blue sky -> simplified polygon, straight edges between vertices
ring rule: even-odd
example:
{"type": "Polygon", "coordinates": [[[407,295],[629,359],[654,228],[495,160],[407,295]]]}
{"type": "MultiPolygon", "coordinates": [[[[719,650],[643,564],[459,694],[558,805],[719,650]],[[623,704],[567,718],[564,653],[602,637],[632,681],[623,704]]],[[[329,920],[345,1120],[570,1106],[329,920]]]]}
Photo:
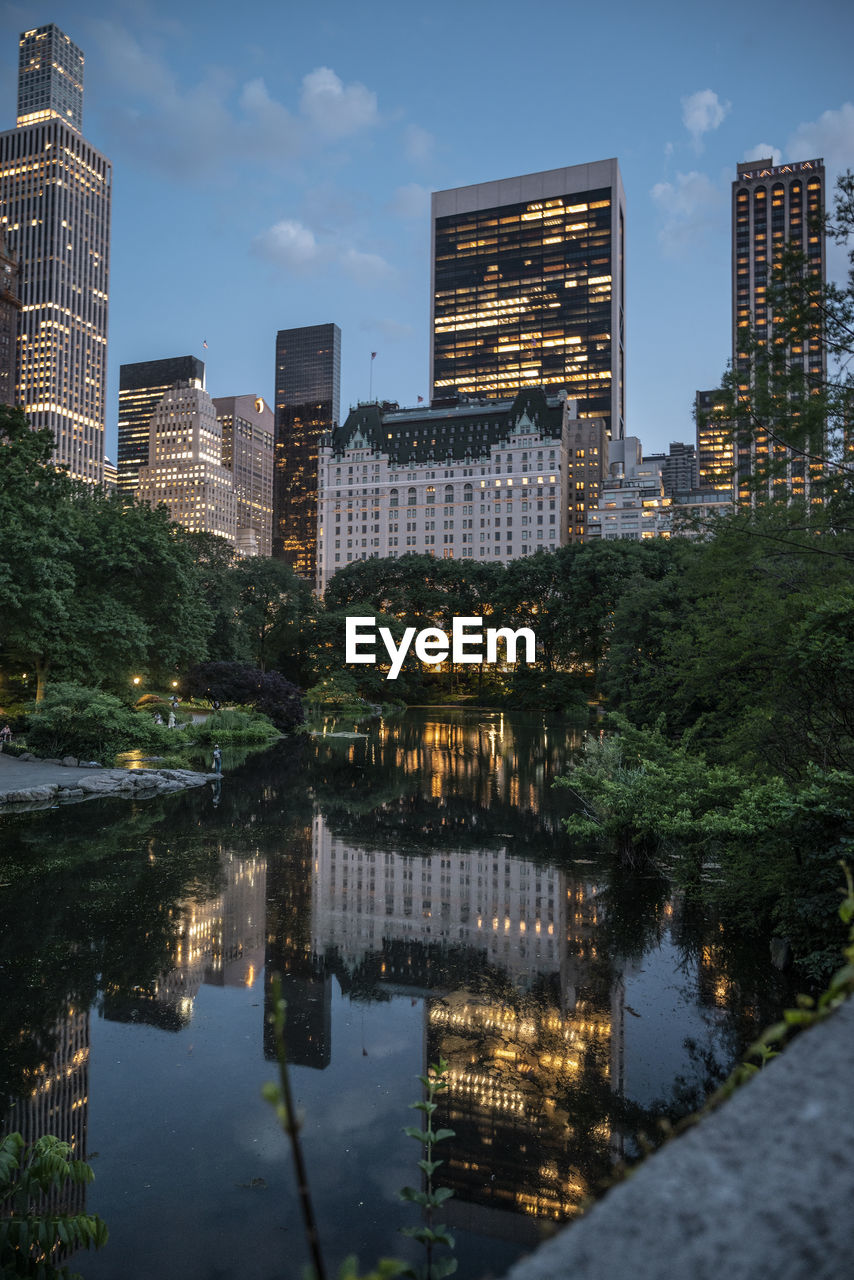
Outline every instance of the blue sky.
{"type": "Polygon", "coordinates": [[[839,0],[643,5],[614,0],[607,6],[538,0],[436,0],[428,6],[384,0],[258,3],[41,1],[0,7],[0,125],[14,125],[18,33],[54,20],[86,53],[85,135],[114,162],[114,183],[107,450],[114,459],[119,363],[189,353],[205,358],[211,395],[257,393],[272,401],[276,329],[335,320],[342,328],[342,408],[369,395],[370,351],[375,350],[373,393],[408,404],[428,394],[429,190],[618,156],[627,196],[627,429],[650,451],[693,436],[694,389],[714,386],[726,363],[730,337],[729,192],[737,161],[772,152],[786,161],[824,156],[832,176],[854,163],[854,6],[839,0]]]}

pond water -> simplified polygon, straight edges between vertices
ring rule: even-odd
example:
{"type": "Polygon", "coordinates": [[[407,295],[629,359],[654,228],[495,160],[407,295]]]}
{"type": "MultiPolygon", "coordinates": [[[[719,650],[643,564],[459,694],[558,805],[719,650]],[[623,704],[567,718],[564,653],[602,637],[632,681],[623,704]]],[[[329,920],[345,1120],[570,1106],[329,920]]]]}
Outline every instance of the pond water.
{"type": "Polygon", "coordinates": [[[330,1275],[351,1252],[367,1267],[381,1256],[417,1257],[417,1247],[397,1232],[418,1219],[396,1194],[405,1184],[419,1186],[418,1147],[401,1129],[417,1122],[418,1074],[442,1055],[450,1067],[437,1121],[456,1133],[444,1146],[440,1181],[455,1191],[441,1215],[456,1233],[461,1277],[497,1276],[600,1190],[619,1160],[637,1154],[638,1134],[654,1134],[657,1117],[695,1106],[777,1011],[784,994],[769,967],[711,921],[699,919],[655,876],[625,880],[562,833],[569,795],[551,788],[580,732],[569,724],[481,711],[412,710],[403,717],[292,739],[241,764],[227,758],[222,785],[145,802],[97,801],[0,819],[0,1037],[0,1097],[12,1099],[4,1128],[57,1133],[93,1164],[97,1181],[67,1203],[101,1214],[111,1231],[106,1250],[74,1259],[86,1280],[277,1280],[299,1276],[306,1259],[289,1149],[260,1088],[276,1075],[270,1026],[271,974],[281,974],[288,1005],[288,1050],[311,1186],[330,1275]]]}

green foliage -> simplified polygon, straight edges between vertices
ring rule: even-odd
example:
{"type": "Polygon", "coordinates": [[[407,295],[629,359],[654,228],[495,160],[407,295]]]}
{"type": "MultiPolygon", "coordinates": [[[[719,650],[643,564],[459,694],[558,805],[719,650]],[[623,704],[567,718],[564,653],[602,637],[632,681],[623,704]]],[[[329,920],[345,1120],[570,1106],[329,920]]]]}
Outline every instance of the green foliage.
{"type": "Polygon", "coordinates": [[[88,1163],[72,1158],[71,1146],[48,1134],[28,1147],[20,1133],[13,1133],[0,1141],[0,1264],[3,1276],[37,1277],[41,1280],[79,1280],[60,1260],[64,1252],[91,1248],[100,1249],[107,1243],[108,1231],[102,1220],[96,1215],[62,1213],[50,1210],[44,1199],[52,1192],[60,1196],[71,1187],[88,1185],[95,1177],[88,1163]]]}
{"type": "Polygon", "coordinates": [[[32,714],[27,735],[28,748],[38,755],[59,758],[68,755],[87,760],[110,762],[117,753],[134,747],[151,745],[155,739],[156,728],[148,715],[133,712],[119,699],[108,693],[69,682],[60,682],[48,686],[43,700],[32,714]]]}
{"type": "Polygon", "coordinates": [[[660,722],[655,728],[638,730],[622,717],[612,716],[610,723],[618,731],[609,736],[589,737],[569,777],[557,779],[556,784],[570,789],[582,808],[564,822],[570,834],[605,840],[627,865],[643,861],[664,850],[690,849],[694,863],[701,863],[708,848],[723,838],[752,833],[732,808],[743,787],[744,777],[732,767],[710,766],[701,754],[691,754],[683,744],[673,746],[663,734],[660,722]]]}
{"type": "Polygon", "coordinates": [[[358,694],[355,677],[348,671],[339,671],[333,675],[324,677],[305,692],[305,700],[310,706],[329,707],[342,711],[351,710],[355,712],[368,710],[368,702],[358,694]]]}
{"type": "Polygon", "coordinates": [[[257,712],[232,709],[223,709],[210,714],[204,722],[194,725],[191,732],[194,741],[202,744],[272,741],[280,736],[279,731],[267,717],[257,712]]]}
{"type": "Polygon", "coordinates": [[[433,1129],[433,1118],[438,1108],[436,1095],[448,1089],[448,1062],[440,1057],[438,1063],[431,1065],[427,1074],[418,1076],[426,1095],[424,1099],[412,1104],[412,1108],[422,1112],[426,1120],[425,1128],[405,1127],[404,1133],[424,1146],[425,1156],[417,1162],[424,1177],[424,1191],[407,1186],[400,1191],[400,1198],[421,1208],[423,1221],[421,1226],[403,1228],[401,1233],[418,1241],[425,1247],[425,1262],[423,1266],[407,1266],[402,1274],[414,1280],[441,1280],[457,1271],[457,1260],[447,1256],[434,1259],[434,1249],[438,1246],[453,1250],[455,1242],[447,1227],[434,1221],[434,1214],[454,1193],[450,1188],[434,1186],[433,1178],[436,1171],[445,1161],[434,1159],[433,1150],[435,1145],[455,1136],[455,1132],[447,1128],[433,1129]]]}

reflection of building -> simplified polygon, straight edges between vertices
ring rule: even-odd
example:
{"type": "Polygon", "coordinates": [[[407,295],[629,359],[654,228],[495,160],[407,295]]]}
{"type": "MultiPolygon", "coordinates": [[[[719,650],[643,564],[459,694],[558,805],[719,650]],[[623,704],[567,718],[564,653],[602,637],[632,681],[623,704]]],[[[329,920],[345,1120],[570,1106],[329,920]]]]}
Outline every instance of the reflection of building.
{"type": "Polygon", "coordinates": [[[530,1240],[538,1237],[534,1219],[570,1217],[613,1162],[615,1138],[609,1116],[611,1093],[622,1084],[622,982],[596,980],[596,932],[600,916],[596,888],[553,867],[515,858],[504,848],[453,849],[437,853],[408,853],[357,844],[333,834],[320,814],[313,825],[312,950],[355,979],[360,973],[382,988],[426,994],[425,1066],[443,1056],[449,1063],[449,1091],[438,1096],[437,1126],[451,1127],[456,1135],[444,1152],[443,1180],[459,1197],[442,1210],[450,1221],[496,1235],[520,1233],[507,1212],[531,1217],[530,1240]]]}
{"type": "MultiPolygon", "coordinates": [[[[738,375],[739,402],[750,404],[752,358],[744,339],[751,337],[770,353],[778,340],[766,296],[774,269],[787,245],[803,253],[808,275],[814,276],[818,288],[825,284],[825,248],[823,227],[825,170],[823,160],[817,159],[775,166],[771,158],[740,163],[732,187],[732,312],[733,368],[738,375]]],[[[759,486],[766,497],[807,497],[819,466],[773,437],[774,422],[765,420],[737,443],[737,496],[740,502],[750,501],[759,486]]],[[[814,329],[786,351],[786,370],[802,372],[808,389],[823,389],[826,372],[826,349],[822,339],[821,312],[817,307],[814,329]]],[[[781,405],[783,418],[788,411],[781,405]]]]}
{"type": "Polygon", "coordinates": [[[485,951],[489,959],[522,986],[530,986],[541,974],[559,973],[565,952],[565,909],[564,874],[553,867],[538,866],[511,856],[506,849],[447,850],[440,853],[411,855],[353,845],[332,834],[322,815],[315,816],[313,834],[312,949],[317,955],[333,948],[348,966],[355,966],[367,951],[379,950],[390,939],[446,943],[485,951]]]}
{"type": "Polygon", "coordinates": [[[313,954],[311,932],[311,906],[314,890],[311,829],[306,826],[293,836],[288,845],[271,863],[267,905],[267,948],[266,952],[264,1050],[266,1058],[276,1057],[272,1023],[272,977],[279,977],[287,1006],[285,1031],[288,1060],[292,1065],[324,1070],[331,1062],[331,1011],[332,979],[325,969],[322,953],[313,954]]]}
{"type": "Polygon", "coordinates": [[[260,396],[244,395],[214,399],[213,403],[222,428],[222,463],[231,473],[236,505],[236,548],[244,556],[270,556],[272,527],[273,413],[260,396]]]}
{"type": "MultiPolygon", "coordinates": [[[[6,1116],[1,1132],[20,1132],[27,1145],[46,1135],[52,1135],[69,1144],[75,1159],[87,1160],[88,1076],[90,1039],[89,1013],[70,1009],[66,1017],[59,1019],[52,1031],[55,1046],[49,1057],[28,1079],[29,1093],[18,1098],[6,1116]]],[[[62,1194],[52,1191],[46,1201],[52,1212],[79,1213],[85,1210],[86,1186],[68,1184],[62,1194]]]]}
{"type": "Polygon", "coordinates": [[[318,587],[321,592],[335,571],[353,561],[418,553],[448,558],[506,561],[541,550],[554,551],[567,541],[569,509],[568,470],[570,436],[580,430],[575,403],[561,394],[547,394],[539,387],[520,392],[514,400],[480,401],[441,407],[400,410],[395,406],[360,404],[319,450],[320,495],[318,529],[318,587]]]}
{"type": "Polygon", "coordinates": [[[14,401],[22,406],[34,429],[50,427],[56,441],[55,460],[68,468],[72,476],[96,483],[101,483],[104,445],[111,187],[111,164],[82,137],[83,54],[58,27],[52,24],[24,32],[20,40],[17,128],[0,134],[0,223],[20,266],[19,293],[22,306],[19,344],[18,385],[14,401]]]}
{"type": "Polygon", "coordinates": [[[138,497],[153,507],[163,504],[168,508],[171,519],[190,531],[213,533],[234,544],[236,537],[236,505],[231,473],[223,464],[222,424],[218,421],[212,400],[204,389],[190,383],[181,383],[169,389],[156,406],[149,421],[148,462],[138,468],[138,497]]]}
{"type": "Polygon", "coordinates": [[[180,383],[205,389],[205,364],[194,356],[183,356],[126,364],[120,366],[118,421],[118,490],[130,497],[137,493],[140,466],[147,466],[149,459],[150,424],[154,411],[167,392],[180,383]]]}
{"type": "Polygon", "coordinates": [[[609,437],[619,439],[624,432],[624,251],[625,201],[616,158],[434,193],[432,197],[431,306],[431,395],[437,399],[454,393],[502,399],[524,387],[564,388],[579,403],[580,416],[604,419],[609,437]]]}
{"type": "Polygon", "coordinates": [[[337,425],[340,414],[340,381],[341,331],[334,323],[278,331],[276,343],[274,488],[273,493],[273,553],[288,562],[302,576],[314,582],[316,568],[318,493],[318,450],[320,437],[337,425]]]}
{"type": "Polygon", "coordinates": [[[223,888],[217,896],[202,900],[190,900],[176,907],[175,949],[172,966],[148,989],[136,991],[130,995],[108,991],[104,999],[104,1016],[111,1020],[146,1022],[166,1030],[178,1031],[191,1021],[195,998],[202,984],[225,986],[253,986],[264,963],[265,910],[267,867],[263,858],[243,858],[227,853],[223,859],[223,888]]]}

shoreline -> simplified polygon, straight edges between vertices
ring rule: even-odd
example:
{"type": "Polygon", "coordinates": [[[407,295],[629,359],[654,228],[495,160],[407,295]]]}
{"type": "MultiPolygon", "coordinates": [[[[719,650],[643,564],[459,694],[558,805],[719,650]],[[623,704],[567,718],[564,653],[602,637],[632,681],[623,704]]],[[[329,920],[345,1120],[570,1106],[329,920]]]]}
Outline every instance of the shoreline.
{"type": "Polygon", "coordinates": [[[177,768],[151,769],[131,769],[42,760],[35,758],[25,759],[0,752],[0,813],[20,812],[103,797],[153,797],[201,786],[217,779],[221,780],[222,775],[177,768]]]}

